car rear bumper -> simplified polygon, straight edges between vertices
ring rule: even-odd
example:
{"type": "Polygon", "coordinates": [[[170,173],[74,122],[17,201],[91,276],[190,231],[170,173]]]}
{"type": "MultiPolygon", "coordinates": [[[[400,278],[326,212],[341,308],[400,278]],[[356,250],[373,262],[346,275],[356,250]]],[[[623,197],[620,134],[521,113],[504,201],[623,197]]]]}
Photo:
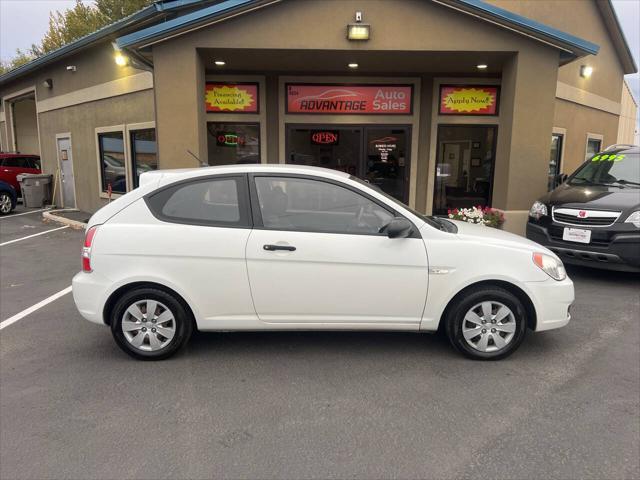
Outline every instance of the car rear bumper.
{"type": "Polygon", "coordinates": [[[91,322],[96,324],[105,325],[103,317],[104,307],[111,282],[95,272],[90,273],[80,272],[74,276],[72,283],[72,288],[74,301],[78,310],[82,317],[91,322]]]}
{"type": "Polygon", "coordinates": [[[602,246],[562,241],[552,238],[549,234],[548,229],[544,226],[528,222],[526,229],[526,237],[548,248],[558,255],[564,263],[620,271],[640,272],[640,233],[617,233],[607,246],[602,246]]]}
{"type": "Polygon", "coordinates": [[[551,279],[541,282],[527,282],[526,287],[530,296],[534,303],[537,319],[535,331],[542,331],[554,329],[562,327],[568,324],[571,318],[570,313],[570,308],[574,301],[575,297],[573,282],[568,277],[562,281],[558,281],[551,279]]]}

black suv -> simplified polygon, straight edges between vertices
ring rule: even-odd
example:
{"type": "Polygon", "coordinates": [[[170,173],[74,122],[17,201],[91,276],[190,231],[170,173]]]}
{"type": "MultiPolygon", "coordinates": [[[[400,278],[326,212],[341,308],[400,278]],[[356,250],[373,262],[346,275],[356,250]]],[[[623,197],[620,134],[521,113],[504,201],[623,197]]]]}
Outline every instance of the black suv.
{"type": "Polygon", "coordinates": [[[530,211],[526,231],[526,237],[545,246],[554,252],[566,263],[623,271],[640,272],[640,147],[625,145],[611,147],[589,159],[568,178],[563,178],[563,183],[534,203],[530,211]]]}

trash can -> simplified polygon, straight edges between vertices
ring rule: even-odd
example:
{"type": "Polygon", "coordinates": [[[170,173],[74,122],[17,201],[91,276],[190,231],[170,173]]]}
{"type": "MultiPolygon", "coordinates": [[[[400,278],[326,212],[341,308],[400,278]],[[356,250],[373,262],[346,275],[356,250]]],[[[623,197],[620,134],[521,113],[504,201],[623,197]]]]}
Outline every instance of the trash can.
{"type": "Polygon", "coordinates": [[[52,175],[46,174],[22,174],[17,175],[17,179],[20,184],[24,206],[30,208],[38,208],[42,207],[46,204],[50,203],[52,178],[52,175]]]}

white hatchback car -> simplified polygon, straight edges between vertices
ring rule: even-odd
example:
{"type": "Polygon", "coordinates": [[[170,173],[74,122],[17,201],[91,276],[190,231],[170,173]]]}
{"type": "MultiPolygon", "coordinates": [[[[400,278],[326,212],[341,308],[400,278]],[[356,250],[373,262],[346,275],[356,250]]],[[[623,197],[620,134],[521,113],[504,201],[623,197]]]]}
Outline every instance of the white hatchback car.
{"type": "Polygon", "coordinates": [[[537,332],[567,325],[575,291],[558,256],[534,242],[493,228],[423,216],[366,183],[344,173],[319,168],[276,165],[239,165],[185,170],[162,170],[142,174],[139,187],[99,210],[89,221],[82,256],[83,270],[73,278],[73,296],[79,312],[89,321],[109,326],[119,347],[137,359],[166,359],[187,342],[194,328],[203,331],[256,330],[351,330],[444,331],[456,349],[475,359],[499,359],[511,353],[522,343],[527,327],[537,332]]]}

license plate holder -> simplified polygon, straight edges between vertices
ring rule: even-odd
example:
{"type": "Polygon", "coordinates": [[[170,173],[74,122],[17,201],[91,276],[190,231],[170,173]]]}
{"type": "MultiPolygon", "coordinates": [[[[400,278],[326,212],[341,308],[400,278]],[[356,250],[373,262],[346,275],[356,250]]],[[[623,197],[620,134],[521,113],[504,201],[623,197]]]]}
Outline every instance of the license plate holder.
{"type": "Polygon", "coordinates": [[[589,244],[591,239],[591,232],[590,230],[574,228],[565,227],[563,231],[563,240],[578,243],[589,244]]]}

